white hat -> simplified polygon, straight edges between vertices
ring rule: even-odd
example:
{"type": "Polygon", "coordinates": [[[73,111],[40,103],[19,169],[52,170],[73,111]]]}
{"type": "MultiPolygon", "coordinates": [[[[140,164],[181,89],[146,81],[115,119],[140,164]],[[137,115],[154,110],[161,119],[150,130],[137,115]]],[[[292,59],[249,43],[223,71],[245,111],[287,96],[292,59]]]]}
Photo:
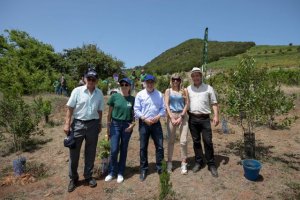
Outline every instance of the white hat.
{"type": "Polygon", "coordinates": [[[202,74],[202,72],[200,68],[196,67],[195,67],[191,70],[191,74],[196,73],[194,72],[198,72],[202,74]]]}

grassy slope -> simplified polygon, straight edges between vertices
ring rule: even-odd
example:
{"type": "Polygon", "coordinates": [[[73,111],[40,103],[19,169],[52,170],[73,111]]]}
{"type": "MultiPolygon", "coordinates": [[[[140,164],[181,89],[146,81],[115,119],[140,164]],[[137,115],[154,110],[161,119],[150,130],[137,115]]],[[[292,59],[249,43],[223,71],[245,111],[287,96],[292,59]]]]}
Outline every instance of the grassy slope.
{"type": "Polygon", "coordinates": [[[285,67],[283,68],[300,67],[300,54],[299,50],[300,46],[271,46],[263,45],[265,46],[260,45],[262,46],[256,46],[251,48],[245,53],[230,57],[224,57],[217,61],[208,64],[208,68],[218,69],[223,68],[230,68],[236,66],[244,55],[249,55],[254,57],[256,61],[258,66],[260,66],[270,68],[285,67]]]}

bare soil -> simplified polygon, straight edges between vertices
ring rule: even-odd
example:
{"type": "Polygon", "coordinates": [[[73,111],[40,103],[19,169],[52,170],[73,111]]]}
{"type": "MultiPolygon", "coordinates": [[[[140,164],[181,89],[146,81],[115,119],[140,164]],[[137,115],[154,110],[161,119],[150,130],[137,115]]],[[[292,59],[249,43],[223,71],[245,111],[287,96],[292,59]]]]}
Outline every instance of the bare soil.
{"type": "MultiPolygon", "coordinates": [[[[171,176],[172,188],[175,193],[175,199],[185,199],[189,200],[204,199],[299,199],[300,187],[300,124],[298,118],[289,129],[277,130],[271,130],[266,127],[262,127],[256,133],[257,155],[263,166],[260,172],[260,178],[256,181],[250,181],[245,178],[243,168],[240,164],[240,148],[243,138],[242,131],[235,124],[229,124],[230,134],[222,134],[221,125],[213,128],[213,138],[216,162],[219,174],[218,178],[213,178],[206,167],[194,174],[191,170],[194,164],[192,140],[190,134],[188,140],[189,171],[187,175],[180,175],[180,149],[178,140],[175,145],[173,165],[176,167],[171,176]]],[[[57,125],[53,127],[46,126],[43,128],[45,133],[44,137],[36,137],[44,142],[27,152],[22,152],[21,155],[26,157],[28,162],[44,163],[48,170],[46,176],[24,184],[17,182],[13,184],[3,185],[6,176],[12,176],[12,171],[6,172],[10,167],[19,154],[15,153],[0,157],[0,199],[120,199],[159,199],[159,177],[155,170],[155,150],[152,140],[149,145],[149,174],[144,182],[140,182],[139,177],[139,134],[136,126],[130,141],[124,182],[119,184],[114,180],[108,183],[104,181],[105,176],[97,177],[97,188],[91,188],[83,183],[83,147],[78,171],[80,175],[80,185],[71,193],[66,192],[69,181],[68,176],[68,149],[64,147],[62,142],[64,137],[63,126],[65,111],[64,106],[68,98],[63,97],[55,98],[55,108],[50,118],[57,125]]],[[[298,94],[295,109],[289,114],[300,115],[300,88],[288,88],[298,94]]],[[[100,167],[100,159],[96,158],[95,167],[100,167]]],[[[106,131],[104,127],[99,139],[103,138],[106,131]]],[[[164,144],[166,158],[167,148],[167,143],[165,139],[164,144]]],[[[166,135],[165,120],[161,120],[164,127],[164,133],[166,135]]],[[[107,112],[104,113],[104,121],[106,121],[107,112]]]]}

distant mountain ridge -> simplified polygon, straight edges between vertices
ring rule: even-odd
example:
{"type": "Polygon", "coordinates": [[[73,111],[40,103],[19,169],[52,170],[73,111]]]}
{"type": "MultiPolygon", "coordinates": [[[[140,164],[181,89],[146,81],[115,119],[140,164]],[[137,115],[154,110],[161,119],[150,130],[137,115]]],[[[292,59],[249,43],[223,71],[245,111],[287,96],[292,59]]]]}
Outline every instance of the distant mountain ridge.
{"type": "MultiPolygon", "coordinates": [[[[189,71],[193,67],[200,67],[202,64],[203,45],[204,41],[201,39],[190,39],[174,47],[167,50],[149,62],[144,66],[149,73],[154,73],[161,74],[172,73],[182,71],[189,71]]],[[[250,48],[255,46],[255,42],[226,42],[212,41],[208,41],[208,63],[219,60],[220,58],[227,57],[235,56],[242,53],[246,52],[250,48]]]]}

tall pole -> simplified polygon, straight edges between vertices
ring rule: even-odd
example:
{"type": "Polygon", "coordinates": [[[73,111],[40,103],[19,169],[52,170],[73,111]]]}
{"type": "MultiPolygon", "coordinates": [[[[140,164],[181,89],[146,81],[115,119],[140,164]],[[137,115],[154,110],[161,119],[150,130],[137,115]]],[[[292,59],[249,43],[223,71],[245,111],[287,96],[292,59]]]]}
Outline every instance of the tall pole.
{"type": "Polygon", "coordinates": [[[206,27],[204,37],[203,51],[202,64],[202,72],[204,75],[203,79],[205,79],[205,78],[207,74],[207,67],[208,51],[208,27],[206,27]]]}

